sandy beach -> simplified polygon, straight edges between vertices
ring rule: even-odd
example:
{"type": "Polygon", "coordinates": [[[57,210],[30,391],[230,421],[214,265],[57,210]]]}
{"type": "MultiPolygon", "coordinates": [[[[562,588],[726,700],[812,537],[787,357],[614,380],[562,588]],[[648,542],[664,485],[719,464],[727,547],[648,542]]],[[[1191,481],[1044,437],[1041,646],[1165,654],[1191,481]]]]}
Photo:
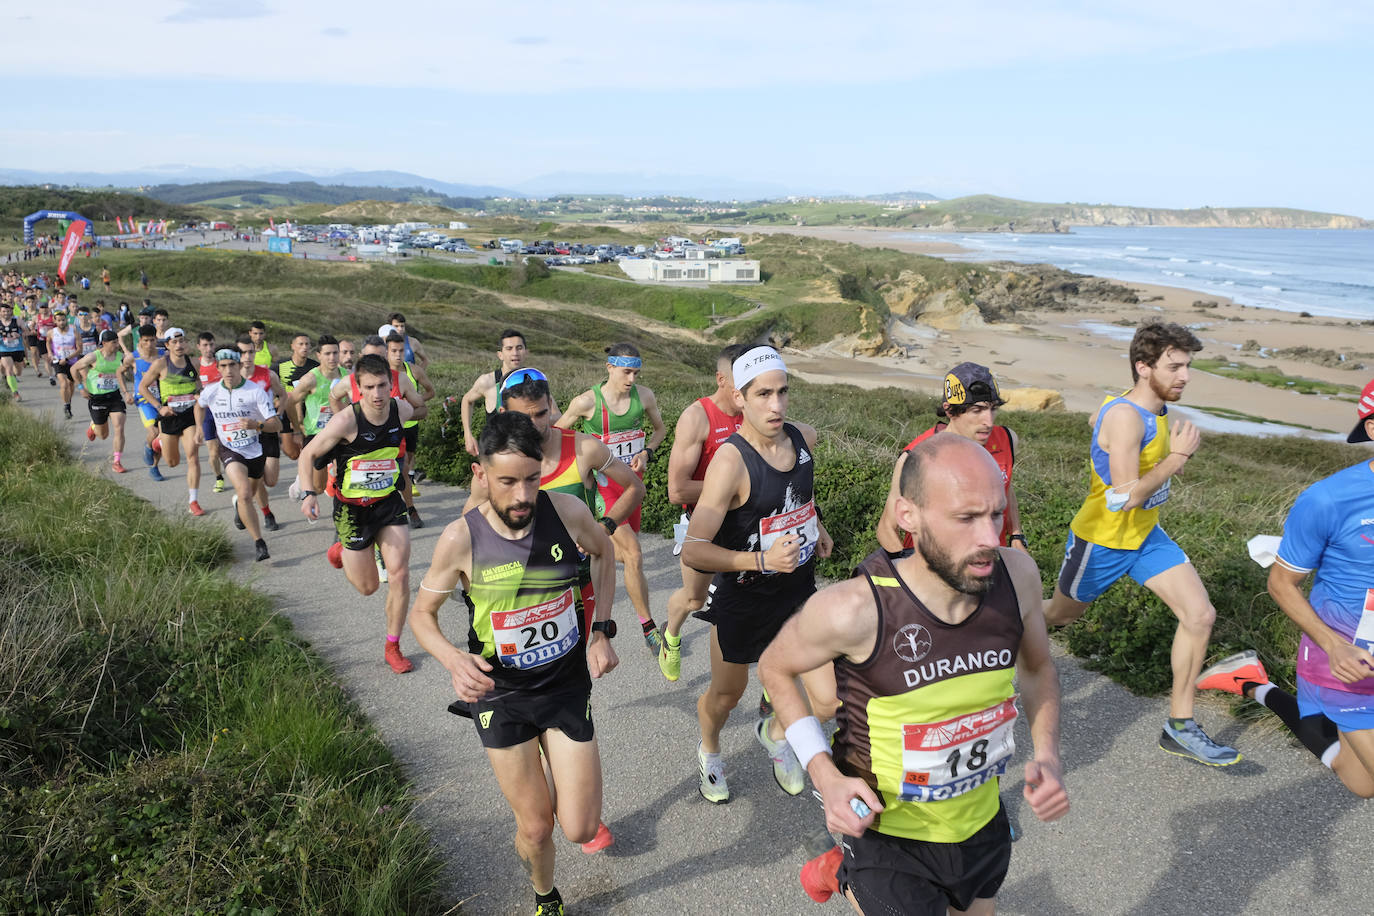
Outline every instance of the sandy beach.
{"type": "MultiPolygon", "coordinates": [[[[1126,351],[1135,325],[1153,317],[1190,326],[1206,346],[1197,357],[1230,360],[1359,389],[1374,375],[1374,359],[1364,361],[1365,370],[1323,366],[1309,359],[1275,358],[1240,350],[1250,340],[1262,348],[1306,347],[1339,351],[1374,352],[1374,330],[1356,322],[1240,305],[1228,299],[1173,287],[1122,283],[1137,292],[1140,302],[1086,306],[1066,312],[1021,312],[1018,322],[955,330],[938,330],[916,322],[896,321],[889,331],[894,343],[905,346],[906,355],[862,357],[836,346],[789,354],[789,365],[802,376],[818,381],[897,385],[936,392],[948,367],[967,360],[991,366],[1003,388],[1027,387],[1053,389],[1061,394],[1068,410],[1093,411],[1105,396],[1131,387],[1126,351]],[[1215,308],[1195,308],[1198,301],[1216,302],[1215,308]]],[[[1187,407],[1221,408],[1274,422],[1345,435],[1355,422],[1354,400],[1297,393],[1195,370],[1180,406],[1184,414],[1214,432],[1285,433],[1301,431],[1228,420],[1187,407]]],[[[882,229],[795,227],[779,231],[925,254],[947,254],[959,247],[951,243],[914,242],[882,229]]]]}

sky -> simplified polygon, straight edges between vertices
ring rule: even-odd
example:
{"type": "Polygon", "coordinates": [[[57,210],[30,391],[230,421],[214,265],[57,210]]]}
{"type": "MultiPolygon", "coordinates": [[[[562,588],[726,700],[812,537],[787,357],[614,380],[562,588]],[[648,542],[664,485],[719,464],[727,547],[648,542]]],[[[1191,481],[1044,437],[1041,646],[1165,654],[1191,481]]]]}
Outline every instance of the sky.
{"type": "Polygon", "coordinates": [[[448,181],[516,188],[551,172],[589,175],[611,192],[619,176],[725,176],[796,193],[923,191],[944,197],[987,192],[1029,200],[1173,207],[1269,205],[1373,216],[1374,4],[1309,0],[1301,4],[1255,0],[866,2],[695,0],[690,3],[383,4],[353,0],[74,0],[64,4],[7,5],[0,13],[7,117],[0,120],[0,166],[45,171],[120,171],[169,164],[262,171],[400,170],[448,181]]]}

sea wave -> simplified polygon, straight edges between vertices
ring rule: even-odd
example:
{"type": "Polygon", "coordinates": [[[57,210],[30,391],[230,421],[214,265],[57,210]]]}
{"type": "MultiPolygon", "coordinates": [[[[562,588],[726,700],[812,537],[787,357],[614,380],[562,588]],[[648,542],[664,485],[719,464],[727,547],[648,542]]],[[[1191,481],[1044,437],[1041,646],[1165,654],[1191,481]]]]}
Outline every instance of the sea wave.
{"type": "Polygon", "coordinates": [[[1170,257],[1169,260],[1175,263],[1188,263],[1188,259],[1179,257],[1170,257]]]}
{"type": "Polygon", "coordinates": [[[1223,262],[1218,262],[1216,266],[1231,270],[1256,276],[1270,276],[1273,272],[1270,270],[1256,269],[1236,266],[1223,262]]]}
{"type": "Polygon", "coordinates": [[[1125,250],[1132,251],[1148,251],[1151,249],[1147,246],[1125,246],[1125,250]]]}

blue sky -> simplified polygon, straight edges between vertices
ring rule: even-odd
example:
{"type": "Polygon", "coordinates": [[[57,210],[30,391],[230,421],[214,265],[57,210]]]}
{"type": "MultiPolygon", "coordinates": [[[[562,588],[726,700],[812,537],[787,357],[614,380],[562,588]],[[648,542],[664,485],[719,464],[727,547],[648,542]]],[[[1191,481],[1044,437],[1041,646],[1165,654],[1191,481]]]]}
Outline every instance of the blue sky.
{"type": "Polygon", "coordinates": [[[316,171],[397,169],[449,181],[514,186],[551,172],[669,175],[723,174],[803,192],[924,190],[942,196],[987,192],[1035,200],[1174,206],[1277,205],[1374,215],[1374,182],[1371,178],[1374,6],[1316,0],[1299,5],[1250,0],[1131,3],[740,2],[397,5],[346,1],[216,0],[105,3],[85,1],[0,12],[8,52],[0,61],[8,92],[0,136],[0,165],[26,169],[113,171],[167,164],[316,171]]]}

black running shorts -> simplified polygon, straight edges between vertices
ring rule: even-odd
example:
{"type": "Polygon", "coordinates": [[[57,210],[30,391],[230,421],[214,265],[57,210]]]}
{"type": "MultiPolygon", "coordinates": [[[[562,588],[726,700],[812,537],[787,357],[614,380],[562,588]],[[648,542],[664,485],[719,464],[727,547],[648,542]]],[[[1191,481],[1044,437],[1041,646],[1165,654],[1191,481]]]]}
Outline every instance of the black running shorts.
{"type": "Polygon", "coordinates": [[[724,661],[737,664],[752,664],[757,662],[762,653],[787,621],[815,591],[814,586],[763,594],[740,588],[718,573],[709,587],[705,605],[693,615],[714,625],[724,661]]]}
{"type": "Polygon", "coordinates": [[[995,898],[1007,874],[1011,853],[1010,825],[1004,809],[1000,805],[997,814],[975,834],[960,843],[937,843],[890,836],[871,829],[858,838],[844,839],[844,856],[838,875],[839,886],[848,888],[864,913],[899,913],[923,916],[945,916],[949,909],[967,910],[976,899],[995,898]]]}
{"type": "Polygon", "coordinates": [[[158,421],[159,430],[162,434],[172,436],[179,436],[187,429],[192,427],[195,421],[195,415],[194,410],[187,410],[180,413],[175,413],[170,416],[160,415],[158,421]]]}
{"type": "Polygon", "coordinates": [[[88,408],[92,423],[97,426],[104,426],[107,422],[111,413],[126,413],[126,406],[122,394],[118,392],[108,394],[91,396],[88,401],[88,408]]]}
{"type": "Polygon", "coordinates": [[[280,433],[261,433],[259,436],[259,442],[265,457],[269,459],[279,459],[280,455],[280,433]]]}
{"type": "Polygon", "coordinates": [[[590,687],[579,687],[571,690],[531,694],[509,693],[496,700],[483,699],[473,703],[456,701],[449,705],[449,712],[473,719],[481,742],[486,748],[503,748],[515,746],[536,738],[546,731],[557,728],[573,741],[584,742],[592,740],[595,736],[590,707],[590,687]]]}
{"type": "Polygon", "coordinates": [[[406,454],[413,458],[418,447],[418,425],[411,427],[403,427],[403,435],[406,448],[406,454]]]}
{"type": "Polygon", "coordinates": [[[378,534],[384,527],[398,525],[407,526],[409,519],[404,501],[399,492],[395,491],[377,502],[364,506],[351,504],[339,499],[334,500],[333,520],[341,542],[346,549],[358,551],[371,548],[378,534]]]}
{"type": "Polygon", "coordinates": [[[261,454],[254,458],[247,458],[239,453],[221,445],[220,450],[220,458],[223,465],[227,466],[233,463],[237,463],[244,466],[250,479],[256,480],[262,478],[265,470],[265,456],[261,454]]]}

